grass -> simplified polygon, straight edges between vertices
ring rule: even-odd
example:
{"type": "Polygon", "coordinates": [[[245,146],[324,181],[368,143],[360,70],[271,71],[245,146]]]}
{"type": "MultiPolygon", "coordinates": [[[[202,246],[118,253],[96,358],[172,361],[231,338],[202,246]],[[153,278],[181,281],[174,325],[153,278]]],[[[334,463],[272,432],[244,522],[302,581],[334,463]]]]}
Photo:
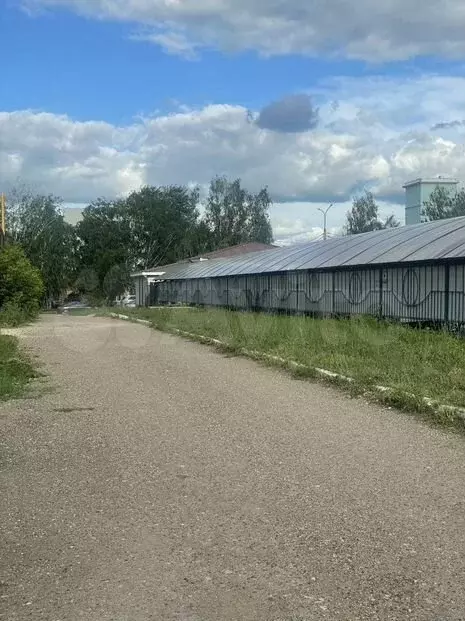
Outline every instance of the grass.
{"type": "Polygon", "coordinates": [[[13,303],[7,303],[2,307],[0,309],[0,327],[16,327],[34,320],[38,314],[38,308],[36,308],[29,310],[22,308],[13,303]]]}
{"type": "Polygon", "coordinates": [[[19,349],[17,340],[14,336],[0,335],[0,400],[16,397],[23,395],[31,378],[37,377],[37,374],[29,360],[26,357],[19,349]]]}
{"type": "MultiPolygon", "coordinates": [[[[305,366],[294,369],[295,374],[302,377],[315,375],[315,366],[355,379],[349,386],[351,392],[375,395],[377,399],[399,408],[427,412],[432,409],[422,400],[427,398],[439,403],[465,409],[465,341],[447,333],[412,329],[399,324],[379,322],[372,318],[359,318],[343,320],[238,312],[212,309],[153,309],[124,309],[124,314],[150,320],[155,328],[169,331],[178,329],[220,340],[226,344],[226,350],[240,354],[242,349],[257,351],[257,358],[271,355],[294,361],[305,366]],[[379,393],[378,385],[390,387],[389,393],[379,393]]],[[[456,416],[448,412],[433,415],[441,424],[455,424],[456,416]]],[[[336,377],[333,382],[342,383],[336,377]]]]}
{"type": "Polygon", "coordinates": [[[77,308],[73,309],[69,309],[66,313],[67,315],[76,316],[86,316],[95,315],[96,313],[96,309],[92,308],[77,308]]]}

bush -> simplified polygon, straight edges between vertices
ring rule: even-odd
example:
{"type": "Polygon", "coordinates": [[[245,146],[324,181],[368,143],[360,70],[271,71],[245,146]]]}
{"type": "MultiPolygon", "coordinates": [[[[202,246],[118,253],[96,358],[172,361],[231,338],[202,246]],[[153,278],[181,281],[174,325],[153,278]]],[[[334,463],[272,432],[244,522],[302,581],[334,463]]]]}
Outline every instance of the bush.
{"type": "Polygon", "coordinates": [[[7,302],[0,310],[0,326],[6,326],[15,327],[20,325],[26,322],[30,319],[34,317],[34,313],[30,312],[27,312],[19,307],[13,302],[7,302]]]}
{"type": "Polygon", "coordinates": [[[0,323],[17,325],[22,322],[35,316],[39,311],[40,303],[44,290],[42,279],[40,273],[26,257],[22,249],[16,245],[9,245],[0,251],[0,323]]]}

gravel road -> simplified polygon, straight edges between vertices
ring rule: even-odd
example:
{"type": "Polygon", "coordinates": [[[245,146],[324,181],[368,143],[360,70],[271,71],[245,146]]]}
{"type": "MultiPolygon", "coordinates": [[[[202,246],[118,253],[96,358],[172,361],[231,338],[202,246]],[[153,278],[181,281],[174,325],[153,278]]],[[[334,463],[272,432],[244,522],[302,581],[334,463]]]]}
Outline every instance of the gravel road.
{"type": "Polygon", "coordinates": [[[0,616],[8,621],[147,621],[317,621],[399,620],[456,621],[465,619],[465,438],[435,430],[405,415],[365,403],[322,385],[294,380],[285,374],[241,358],[226,357],[206,347],[136,325],[104,318],[48,316],[21,332],[22,343],[40,358],[48,377],[39,396],[0,405],[0,547],[0,616]]]}

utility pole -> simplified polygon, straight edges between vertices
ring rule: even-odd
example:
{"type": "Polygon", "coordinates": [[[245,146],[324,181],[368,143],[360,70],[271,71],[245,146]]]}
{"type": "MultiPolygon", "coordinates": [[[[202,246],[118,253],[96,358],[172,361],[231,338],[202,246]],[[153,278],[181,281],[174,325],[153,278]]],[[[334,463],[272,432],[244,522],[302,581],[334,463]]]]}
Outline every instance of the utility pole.
{"type": "Polygon", "coordinates": [[[333,205],[332,203],[326,208],[326,210],[321,209],[323,208],[317,208],[322,214],[323,212],[324,220],[324,224],[323,239],[326,240],[327,238],[327,214],[329,210],[333,205]]]}
{"type": "Polygon", "coordinates": [[[2,192],[0,199],[0,247],[3,247],[5,242],[6,224],[6,216],[5,197],[2,192]]]}

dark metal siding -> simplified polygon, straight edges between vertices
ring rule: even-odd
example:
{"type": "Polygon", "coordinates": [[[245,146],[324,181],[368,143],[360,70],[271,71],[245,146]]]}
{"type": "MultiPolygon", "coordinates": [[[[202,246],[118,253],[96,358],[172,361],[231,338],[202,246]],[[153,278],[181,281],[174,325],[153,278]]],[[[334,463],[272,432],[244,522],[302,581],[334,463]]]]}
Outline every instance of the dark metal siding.
{"type": "MultiPolygon", "coordinates": [[[[414,322],[442,322],[465,323],[465,263],[408,265],[328,270],[313,270],[181,280],[169,280],[150,286],[150,304],[185,303],[239,309],[284,312],[298,312],[327,315],[370,315],[414,322]]],[[[140,281],[137,286],[142,289],[140,281]]]]}
{"type": "Polygon", "coordinates": [[[449,269],[449,302],[448,307],[449,321],[454,322],[461,323],[465,321],[465,265],[451,265],[449,269]]]}
{"type": "Polygon", "coordinates": [[[445,320],[445,268],[442,264],[436,266],[404,267],[400,268],[383,270],[383,316],[412,321],[440,321],[445,320]]]}
{"type": "Polygon", "coordinates": [[[334,306],[332,310],[333,313],[347,315],[379,315],[379,274],[378,270],[368,269],[356,270],[334,271],[334,306]]]}

